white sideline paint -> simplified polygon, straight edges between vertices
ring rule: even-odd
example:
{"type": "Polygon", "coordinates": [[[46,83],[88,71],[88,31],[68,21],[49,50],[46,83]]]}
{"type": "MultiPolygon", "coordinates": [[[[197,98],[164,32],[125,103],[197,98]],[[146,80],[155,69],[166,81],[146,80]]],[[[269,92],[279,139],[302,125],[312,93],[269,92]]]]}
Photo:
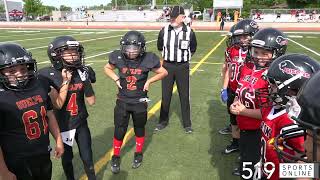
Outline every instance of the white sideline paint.
{"type": "Polygon", "coordinates": [[[288,37],[295,38],[303,38],[303,36],[297,35],[288,35],[288,37]]]}
{"type": "Polygon", "coordinates": [[[314,39],[319,37],[313,36],[306,36],[306,38],[309,38],[314,39]]]}
{"type": "MultiPolygon", "coordinates": [[[[26,36],[31,35],[29,36],[34,35],[50,34],[63,33],[66,31],[55,31],[53,32],[48,32],[38,33],[24,34],[18,34],[10,35],[0,36],[1,37],[15,37],[26,36]]],[[[77,33],[79,33],[78,31],[77,33]]]]}
{"type": "Polygon", "coordinates": [[[287,39],[289,40],[303,48],[317,55],[318,56],[320,56],[320,54],[317,52],[299,43],[289,38],[287,39]]]}
{"type": "Polygon", "coordinates": [[[34,32],[41,32],[39,31],[35,31],[21,30],[15,30],[11,31],[7,31],[10,32],[31,32],[29,33],[34,32]]]}
{"type": "MultiPolygon", "coordinates": [[[[85,60],[89,59],[103,55],[111,53],[111,52],[114,50],[105,52],[90,56],[86,57],[85,60]]],[[[49,61],[45,61],[37,63],[38,64],[45,64],[51,62],[49,61]]],[[[145,43],[147,44],[158,40],[156,39],[148,41],[145,43]]],[[[97,61],[85,61],[87,62],[91,62],[92,65],[93,63],[94,62],[99,62],[97,61]]],[[[105,60],[104,62],[106,62],[105,60]]]]}
{"type": "MultiPolygon", "coordinates": [[[[45,28],[22,28],[20,29],[31,30],[49,30],[53,31],[54,30],[59,31],[57,30],[68,31],[100,31],[103,29],[76,29],[78,28],[72,29],[63,29],[59,28],[55,29],[45,28]]],[[[308,32],[302,31],[288,31],[283,33],[290,34],[320,34],[320,32],[318,31],[312,31],[308,32]]],[[[216,31],[198,30],[194,30],[197,32],[220,32],[227,33],[230,31],[216,31]]],[[[105,30],[112,31],[116,31],[120,32],[123,31],[127,32],[129,30],[127,29],[107,29],[105,30]]],[[[153,32],[151,31],[159,32],[160,30],[161,29],[157,30],[148,30],[142,29],[144,30],[138,29],[134,29],[137,31],[153,32]]],[[[13,29],[15,30],[17,28],[0,28],[1,29],[13,29]]]]}
{"type": "MultiPolygon", "coordinates": [[[[97,40],[106,39],[117,37],[123,36],[121,35],[114,35],[116,36],[111,36],[103,37],[99,38],[91,39],[80,41],[78,42],[88,42],[97,40]]],[[[30,50],[39,49],[46,48],[49,46],[41,46],[39,47],[29,48],[26,50],[30,50]]]]}
{"type": "MultiPolygon", "coordinates": [[[[14,42],[20,42],[25,41],[38,40],[45,39],[54,38],[58,36],[47,36],[49,37],[34,38],[24,39],[18,40],[8,41],[4,41],[1,43],[14,42]]],[[[66,36],[80,35],[82,34],[76,33],[73,34],[69,34],[66,36]]]]}

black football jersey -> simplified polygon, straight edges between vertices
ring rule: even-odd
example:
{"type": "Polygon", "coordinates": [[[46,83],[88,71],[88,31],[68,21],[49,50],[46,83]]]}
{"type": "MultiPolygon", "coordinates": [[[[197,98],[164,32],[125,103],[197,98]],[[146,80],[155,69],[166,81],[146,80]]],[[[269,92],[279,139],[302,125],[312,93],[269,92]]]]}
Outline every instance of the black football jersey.
{"type": "Polygon", "coordinates": [[[22,158],[32,156],[49,154],[49,133],[47,112],[53,108],[49,95],[50,87],[48,82],[40,78],[31,81],[28,85],[28,89],[23,91],[13,91],[0,88],[0,144],[5,157],[7,158],[14,157],[22,158]]]}
{"type": "MultiPolygon", "coordinates": [[[[66,100],[63,106],[60,110],[54,110],[57,119],[59,124],[59,126],[62,132],[77,128],[82,124],[87,122],[88,113],[86,108],[84,96],[89,97],[95,95],[91,83],[89,76],[83,80],[80,78],[81,74],[76,70],[72,72],[72,78],[69,87],[67,95],[66,100]]],[[[63,82],[62,73],[59,71],[51,67],[47,67],[40,70],[39,71],[40,76],[47,78],[51,86],[52,86],[59,91],[63,82]]],[[[80,70],[81,73],[85,71],[80,70]]]]}
{"type": "Polygon", "coordinates": [[[122,54],[120,50],[114,50],[109,56],[109,63],[115,66],[118,70],[118,72],[122,89],[119,88],[118,99],[122,100],[128,103],[139,103],[139,99],[147,97],[147,92],[142,90],[147,80],[149,71],[155,68],[160,68],[160,59],[156,54],[147,52],[138,60],[130,60],[125,58],[122,54]]]}

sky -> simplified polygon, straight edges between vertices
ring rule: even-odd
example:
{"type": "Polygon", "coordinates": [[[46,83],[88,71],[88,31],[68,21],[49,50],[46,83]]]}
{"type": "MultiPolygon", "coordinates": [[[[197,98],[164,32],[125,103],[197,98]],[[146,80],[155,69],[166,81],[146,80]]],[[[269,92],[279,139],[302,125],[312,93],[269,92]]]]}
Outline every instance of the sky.
{"type": "Polygon", "coordinates": [[[41,0],[43,4],[43,5],[47,5],[51,6],[60,7],[60,5],[65,5],[71,7],[91,6],[103,4],[106,5],[110,2],[112,1],[110,0],[41,0]]]}

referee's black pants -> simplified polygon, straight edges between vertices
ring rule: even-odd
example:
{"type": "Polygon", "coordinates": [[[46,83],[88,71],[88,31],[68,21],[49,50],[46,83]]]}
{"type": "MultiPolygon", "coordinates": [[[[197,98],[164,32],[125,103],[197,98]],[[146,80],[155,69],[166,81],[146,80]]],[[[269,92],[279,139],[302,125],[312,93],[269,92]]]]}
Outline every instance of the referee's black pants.
{"type": "Polygon", "coordinates": [[[168,62],[164,61],[163,66],[168,72],[168,74],[162,81],[162,100],[161,105],[160,118],[159,123],[164,124],[162,125],[167,125],[169,121],[169,111],[172,94],[173,86],[174,82],[176,82],[180,100],[182,116],[183,127],[191,127],[190,110],[190,100],[189,79],[190,75],[189,74],[189,62],[182,63],[168,62]]]}

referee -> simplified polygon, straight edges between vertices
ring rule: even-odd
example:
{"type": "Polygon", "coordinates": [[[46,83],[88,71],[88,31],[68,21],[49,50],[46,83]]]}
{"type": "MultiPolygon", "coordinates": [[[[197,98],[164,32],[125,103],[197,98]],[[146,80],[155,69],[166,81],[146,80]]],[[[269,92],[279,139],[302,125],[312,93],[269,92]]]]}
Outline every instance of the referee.
{"type": "Polygon", "coordinates": [[[186,133],[192,133],[190,114],[189,77],[189,62],[192,56],[196,51],[197,46],[197,42],[195,34],[192,29],[184,24],[185,15],[183,7],[179,6],[174,6],[170,14],[170,23],[161,29],[158,36],[157,46],[159,51],[162,51],[163,67],[168,71],[168,75],[162,81],[162,99],[160,115],[160,119],[154,131],[160,131],[165,128],[168,124],[169,120],[169,111],[173,88],[174,81],[176,81],[180,99],[182,116],[183,126],[186,133]]]}

